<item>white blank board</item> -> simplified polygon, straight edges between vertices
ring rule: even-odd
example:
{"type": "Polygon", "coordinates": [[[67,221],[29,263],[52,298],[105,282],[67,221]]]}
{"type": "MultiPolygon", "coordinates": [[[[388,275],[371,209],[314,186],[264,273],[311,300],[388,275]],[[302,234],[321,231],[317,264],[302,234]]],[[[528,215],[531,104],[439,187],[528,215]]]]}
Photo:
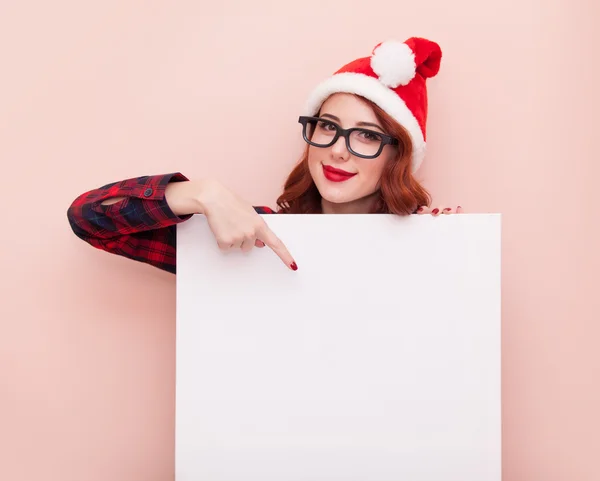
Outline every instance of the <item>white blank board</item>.
{"type": "Polygon", "coordinates": [[[501,481],[501,371],[500,278],[501,224],[499,214],[461,214],[448,216],[336,215],[262,215],[266,222],[285,243],[300,267],[296,272],[287,269],[270,248],[225,254],[220,252],[204,216],[198,215],[177,227],[176,481],[501,481]]]}

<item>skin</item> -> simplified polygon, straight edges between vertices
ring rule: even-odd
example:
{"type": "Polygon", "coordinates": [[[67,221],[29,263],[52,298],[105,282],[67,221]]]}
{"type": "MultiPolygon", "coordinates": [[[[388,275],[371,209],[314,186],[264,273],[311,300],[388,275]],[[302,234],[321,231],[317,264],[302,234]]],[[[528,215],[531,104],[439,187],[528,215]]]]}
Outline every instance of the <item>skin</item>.
{"type": "MultiPolygon", "coordinates": [[[[262,217],[258,215],[250,204],[215,179],[202,179],[194,181],[170,183],[165,190],[165,199],[176,216],[197,213],[206,215],[210,227],[221,251],[239,250],[247,253],[254,247],[270,247],[291,270],[298,268],[291,254],[283,243],[268,226],[262,217]]],[[[347,150],[344,139],[340,138],[335,144],[327,148],[310,146],[308,156],[309,170],[322,197],[323,212],[327,214],[340,213],[367,213],[377,199],[380,179],[385,165],[396,157],[395,147],[387,145],[376,159],[364,159],[353,155],[347,150]],[[349,180],[339,183],[331,182],[323,175],[323,164],[357,174],[349,180]]],[[[335,122],[345,128],[357,126],[362,122],[374,123],[369,128],[377,131],[377,118],[368,104],[352,94],[333,94],[322,106],[320,117],[336,116],[335,122]]],[[[452,208],[429,208],[423,207],[417,213],[435,215],[452,213],[452,208]]],[[[123,198],[113,198],[102,202],[107,205],[117,202],[123,198]]]]}
{"type": "MultiPolygon", "coordinates": [[[[323,213],[329,214],[350,213],[358,214],[363,213],[368,213],[378,198],[379,182],[386,163],[392,161],[397,153],[395,146],[386,145],[380,155],[373,159],[365,159],[356,156],[348,151],[344,138],[340,137],[334,145],[326,148],[310,146],[308,153],[308,163],[310,173],[322,197],[322,203],[323,213]],[[325,177],[323,170],[325,164],[357,175],[344,182],[332,182],[325,177]]],[[[360,127],[359,123],[363,122],[371,124],[367,128],[386,134],[370,106],[361,99],[351,94],[337,93],[328,98],[321,108],[320,117],[331,119],[343,128],[360,127]]]]}
{"type": "MultiPolygon", "coordinates": [[[[386,145],[379,156],[373,159],[365,159],[356,156],[348,151],[344,138],[340,137],[334,145],[326,148],[310,146],[308,153],[309,171],[322,197],[322,208],[324,214],[360,214],[369,212],[377,200],[380,181],[385,165],[395,159],[397,151],[395,146],[386,145]],[[357,175],[343,182],[332,182],[325,177],[322,166],[331,166],[357,175]]],[[[343,128],[364,127],[386,134],[370,106],[362,99],[354,95],[345,93],[336,93],[329,97],[322,106],[320,116],[332,120],[343,128]]],[[[417,213],[436,215],[453,213],[453,208],[435,208],[421,207],[417,213]]],[[[454,212],[460,212],[459,206],[454,212]]]]}

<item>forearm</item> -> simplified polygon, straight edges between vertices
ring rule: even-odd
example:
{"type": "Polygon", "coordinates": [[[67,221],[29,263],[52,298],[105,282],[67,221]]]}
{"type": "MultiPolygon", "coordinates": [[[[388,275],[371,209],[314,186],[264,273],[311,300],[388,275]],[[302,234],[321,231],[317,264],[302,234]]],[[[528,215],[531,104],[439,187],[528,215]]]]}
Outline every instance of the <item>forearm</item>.
{"type": "Polygon", "coordinates": [[[203,208],[202,203],[203,193],[206,189],[208,181],[204,180],[198,180],[196,181],[187,181],[172,183],[167,186],[165,190],[165,200],[174,214],[180,216],[203,213],[203,208]]]}
{"type": "MultiPolygon", "coordinates": [[[[200,201],[202,188],[205,182],[201,181],[182,181],[180,182],[173,182],[166,186],[164,194],[167,204],[173,213],[178,216],[184,216],[199,213],[201,213],[202,207],[200,201]]],[[[101,205],[106,206],[113,205],[127,198],[124,196],[112,197],[101,202],[101,205]]]]}
{"type": "Polygon", "coordinates": [[[176,224],[183,222],[199,209],[195,209],[191,193],[192,184],[182,173],[139,177],[111,183],[79,195],[68,208],[67,214],[70,225],[74,233],[81,239],[95,247],[113,253],[151,264],[171,272],[175,270],[175,230],[176,224]],[[167,188],[173,210],[166,200],[167,188]]]}
{"type": "Polygon", "coordinates": [[[68,210],[69,220],[76,234],[81,237],[94,237],[107,239],[115,236],[156,229],[176,224],[185,220],[201,209],[195,209],[190,194],[192,182],[180,173],[147,176],[118,181],[81,194],[72,203],[68,210]],[[166,199],[167,187],[169,191],[169,197],[176,211],[172,210],[166,199]]]}

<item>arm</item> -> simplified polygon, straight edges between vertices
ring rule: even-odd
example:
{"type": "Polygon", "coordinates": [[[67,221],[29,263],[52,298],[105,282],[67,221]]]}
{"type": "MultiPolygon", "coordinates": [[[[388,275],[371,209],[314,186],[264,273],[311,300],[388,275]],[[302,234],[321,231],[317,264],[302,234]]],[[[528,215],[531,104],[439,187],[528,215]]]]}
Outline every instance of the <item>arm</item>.
{"type": "Polygon", "coordinates": [[[200,210],[193,201],[185,196],[190,194],[191,182],[183,175],[179,173],[163,175],[138,177],[109,184],[82,194],[75,199],[68,209],[67,214],[68,220],[73,231],[78,237],[94,247],[118,255],[149,264],[175,274],[176,254],[176,224],[184,221],[200,210]],[[167,201],[167,191],[172,205],[167,201]]]}
{"type": "MultiPolygon", "coordinates": [[[[180,173],[162,175],[138,177],[109,184],[82,194],[75,199],[67,211],[67,216],[73,232],[81,239],[93,246],[104,251],[149,264],[172,273],[176,273],[176,225],[187,220],[194,214],[206,214],[206,205],[211,205],[214,211],[225,208],[225,212],[220,212],[214,217],[224,219],[227,228],[218,230],[221,234],[237,236],[236,230],[231,231],[227,221],[233,220],[228,213],[239,209],[237,202],[232,203],[222,186],[213,180],[190,181],[180,173]],[[225,199],[225,205],[218,201],[225,199]]],[[[269,207],[252,207],[256,213],[263,214],[274,213],[269,207]]],[[[278,246],[278,253],[289,256],[283,246],[278,246]]],[[[242,216],[241,220],[245,222],[247,218],[242,216]]],[[[249,223],[255,223],[251,217],[249,223]]]]}

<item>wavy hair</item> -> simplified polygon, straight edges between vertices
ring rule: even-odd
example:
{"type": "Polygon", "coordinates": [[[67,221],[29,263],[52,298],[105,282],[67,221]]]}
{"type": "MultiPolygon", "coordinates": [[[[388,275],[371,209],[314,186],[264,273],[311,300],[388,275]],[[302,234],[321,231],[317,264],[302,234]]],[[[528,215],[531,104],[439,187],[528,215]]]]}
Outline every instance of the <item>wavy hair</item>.
{"type": "MultiPolygon", "coordinates": [[[[396,156],[388,162],[384,168],[380,182],[379,197],[371,213],[380,213],[402,215],[412,214],[420,206],[429,206],[431,201],[430,195],[413,176],[410,166],[410,161],[412,154],[412,143],[407,131],[382,109],[364,97],[358,96],[370,105],[386,133],[399,140],[396,156]]],[[[278,212],[302,214],[322,213],[321,202],[321,196],[310,174],[308,163],[309,144],[305,149],[298,163],[289,175],[284,184],[284,190],[277,200],[278,212]]]]}

